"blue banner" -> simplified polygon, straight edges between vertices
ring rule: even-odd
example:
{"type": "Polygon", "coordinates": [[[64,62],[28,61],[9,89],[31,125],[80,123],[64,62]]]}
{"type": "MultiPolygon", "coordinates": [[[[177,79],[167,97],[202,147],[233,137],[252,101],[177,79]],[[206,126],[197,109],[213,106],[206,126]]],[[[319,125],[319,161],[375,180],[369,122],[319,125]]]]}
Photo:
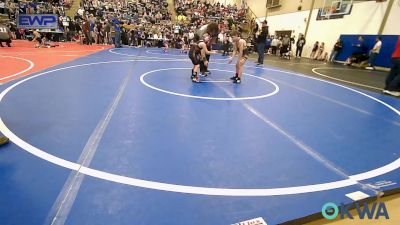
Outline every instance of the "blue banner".
{"type": "Polygon", "coordinates": [[[18,28],[27,29],[57,29],[58,27],[58,16],[55,14],[19,14],[17,17],[17,26],[18,28]]]}

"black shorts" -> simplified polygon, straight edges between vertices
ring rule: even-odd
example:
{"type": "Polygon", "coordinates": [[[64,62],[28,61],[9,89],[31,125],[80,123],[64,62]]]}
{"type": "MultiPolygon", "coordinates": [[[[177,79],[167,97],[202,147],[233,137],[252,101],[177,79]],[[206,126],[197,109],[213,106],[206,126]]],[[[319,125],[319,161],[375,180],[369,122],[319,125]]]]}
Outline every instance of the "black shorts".
{"type": "Polygon", "coordinates": [[[249,56],[249,52],[248,49],[244,49],[243,51],[243,55],[242,55],[241,59],[247,60],[249,56]]]}
{"type": "Polygon", "coordinates": [[[198,65],[201,63],[201,59],[200,61],[201,56],[199,52],[198,52],[192,48],[191,48],[188,54],[189,57],[192,62],[193,65],[198,65]]]}
{"type": "Polygon", "coordinates": [[[0,39],[0,42],[10,43],[13,41],[9,38],[7,39],[0,39]]]}
{"type": "Polygon", "coordinates": [[[193,65],[199,65],[201,63],[200,56],[200,55],[196,56],[189,56],[190,59],[193,65]]]}

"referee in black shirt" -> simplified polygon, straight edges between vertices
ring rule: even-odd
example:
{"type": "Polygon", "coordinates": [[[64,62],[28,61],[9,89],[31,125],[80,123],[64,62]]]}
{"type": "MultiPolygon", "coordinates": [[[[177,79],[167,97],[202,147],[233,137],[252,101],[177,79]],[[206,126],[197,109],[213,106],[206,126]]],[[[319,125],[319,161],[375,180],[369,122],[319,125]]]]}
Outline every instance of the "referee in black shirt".
{"type": "Polygon", "coordinates": [[[256,41],[257,41],[257,45],[258,59],[257,65],[262,65],[264,60],[264,53],[265,49],[266,39],[268,35],[268,29],[267,22],[266,20],[262,22],[262,28],[261,33],[257,36],[256,41]]]}

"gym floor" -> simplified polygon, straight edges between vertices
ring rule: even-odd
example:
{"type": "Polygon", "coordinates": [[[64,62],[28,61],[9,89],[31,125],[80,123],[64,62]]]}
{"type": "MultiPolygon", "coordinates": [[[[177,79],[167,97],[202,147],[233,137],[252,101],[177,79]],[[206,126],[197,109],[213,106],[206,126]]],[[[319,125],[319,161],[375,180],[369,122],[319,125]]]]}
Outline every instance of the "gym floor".
{"type": "Polygon", "coordinates": [[[328,202],[349,204],[362,198],[371,197],[399,188],[400,99],[380,94],[386,73],[356,69],[304,59],[284,60],[267,55],[264,67],[257,67],[250,59],[246,64],[243,84],[234,85],[227,79],[234,74],[234,64],[227,64],[227,58],[217,55],[211,57],[210,69],[212,74],[199,83],[192,83],[190,79],[191,64],[186,55],[174,49],[165,54],[159,49],[132,48],[110,49],[99,46],[79,46],[66,50],[71,58],[35,68],[37,59],[43,63],[60,57],[61,47],[53,49],[36,49],[21,47],[19,55],[0,49],[0,59],[7,58],[7,69],[0,72],[2,78],[7,77],[0,86],[0,129],[12,142],[0,149],[0,224],[106,224],[219,225],[232,224],[261,216],[269,224],[279,224],[320,212],[322,205],[328,202]],[[36,51],[45,53],[39,59],[36,51]]]}

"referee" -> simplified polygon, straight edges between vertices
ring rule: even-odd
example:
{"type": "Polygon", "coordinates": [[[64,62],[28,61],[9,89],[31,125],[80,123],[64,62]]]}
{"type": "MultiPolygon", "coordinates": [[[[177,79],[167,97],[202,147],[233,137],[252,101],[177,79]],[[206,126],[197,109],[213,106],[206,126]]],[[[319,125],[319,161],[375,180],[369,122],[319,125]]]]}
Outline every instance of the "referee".
{"type": "Polygon", "coordinates": [[[11,32],[7,25],[6,25],[5,21],[0,21],[0,47],[4,47],[2,43],[3,42],[5,42],[8,47],[11,47],[11,32]]]}
{"type": "Polygon", "coordinates": [[[265,19],[262,23],[262,27],[261,32],[257,37],[256,42],[257,40],[257,44],[258,60],[257,65],[262,65],[264,61],[264,56],[266,40],[268,35],[268,29],[267,22],[265,19]]]}

